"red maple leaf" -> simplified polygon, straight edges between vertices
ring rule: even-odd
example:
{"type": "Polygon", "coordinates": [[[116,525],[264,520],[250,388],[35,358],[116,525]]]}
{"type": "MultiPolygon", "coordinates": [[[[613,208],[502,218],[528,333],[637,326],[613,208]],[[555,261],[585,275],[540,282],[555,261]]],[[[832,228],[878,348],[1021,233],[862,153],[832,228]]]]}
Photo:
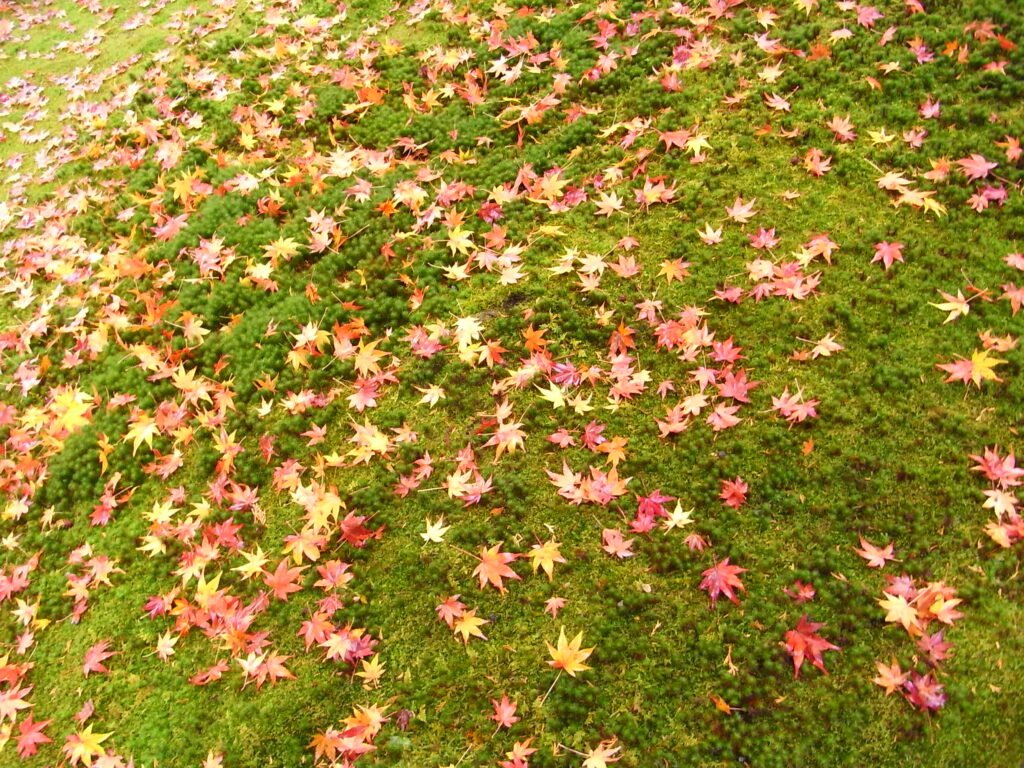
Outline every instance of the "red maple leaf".
{"type": "Polygon", "coordinates": [[[282,655],[271,652],[265,661],[257,667],[255,675],[257,689],[261,688],[264,682],[269,680],[272,685],[279,679],[295,679],[295,675],[284,666],[284,662],[292,657],[288,655],[282,655]]]}
{"type": "Polygon", "coordinates": [[[936,365],[936,367],[950,374],[943,382],[963,381],[967,385],[972,383],[979,388],[984,380],[1003,381],[993,372],[995,367],[1004,363],[1002,359],[990,357],[987,349],[973,351],[971,359],[957,359],[950,363],[936,365]]]}
{"type": "Polygon", "coordinates": [[[827,675],[822,658],[822,653],[827,650],[841,650],[837,647],[815,633],[826,624],[811,622],[806,614],[800,618],[795,630],[786,631],[783,646],[792,658],[795,670],[794,678],[798,677],[801,666],[805,659],[809,659],[813,665],[827,675]]]}
{"type": "Polygon", "coordinates": [[[949,658],[950,654],[949,652],[953,644],[944,640],[944,630],[940,630],[930,635],[924,634],[917,640],[917,647],[925,654],[927,663],[932,666],[937,666],[943,661],[949,658]]]}
{"type": "Polygon", "coordinates": [[[17,711],[31,707],[32,703],[25,701],[25,697],[27,697],[32,690],[33,686],[22,687],[18,685],[0,693],[0,723],[9,718],[13,723],[17,718],[17,711]]]}
{"type": "Polygon", "coordinates": [[[280,562],[273,573],[266,573],[263,580],[266,585],[272,589],[274,596],[283,601],[287,601],[290,594],[301,590],[301,586],[295,583],[303,571],[307,570],[305,566],[288,569],[288,559],[284,558],[280,562]]]}
{"type": "Polygon", "coordinates": [[[719,595],[724,595],[734,603],[740,604],[733,590],[737,588],[745,591],[745,587],[738,577],[740,573],[747,572],[748,569],[729,564],[729,557],[702,572],[703,579],[699,587],[708,591],[713,609],[719,595]]]}
{"type": "Polygon", "coordinates": [[[983,456],[969,455],[970,459],[978,463],[971,467],[971,471],[983,472],[988,480],[1004,489],[1014,486],[1022,485],[1020,478],[1024,477],[1024,468],[1017,468],[1015,455],[1012,451],[1005,457],[999,455],[999,445],[992,448],[986,446],[983,456]]]}
{"type": "Polygon", "coordinates": [[[852,141],[857,137],[848,113],[847,117],[834,116],[831,120],[826,123],[826,127],[834,133],[837,141],[844,142],[852,141]]]}
{"type": "Polygon", "coordinates": [[[751,200],[744,202],[741,197],[737,196],[732,206],[726,208],[727,215],[732,219],[740,223],[745,223],[757,213],[753,207],[756,202],[756,198],[752,198],[751,200]]]}
{"type": "Polygon", "coordinates": [[[747,381],[746,374],[746,369],[740,368],[735,373],[731,370],[726,372],[722,384],[717,385],[719,393],[722,397],[726,397],[731,398],[738,402],[749,403],[750,401],[748,394],[749,390],[759,386],[761,382],[757,381],[747,381]]]}
{"type": "Polygon", "coordinates": [[[1000,297],[1000,299],[1008,300],[1011,303],[1012,315],[1016,315],[1024,304],[1024,286],[1018,287],[1014,282],[1008,282],[1001,286],[1004,292],[1000,297]]]}
{"type": "Polygon", "coordinates": [[[312,615],[310,619],[303,621],[300,626],[297,636],[303,637],[307,652],[313,644],[318,644],[326,640],[330,633],[334,630],[334,626],[326,613],[318,611],[312,615]]]}
{"type": "Polygon", "coordinates": [[[365,516],[356,515],[349,512],[340,524],[342,538],[351,545],[358,548],[362,548],[368,539],[379,539],[384,531],[383,525],[377,529],[372,531],[362,524],[369,518],[365,516]]]}
{"type": "Polygon", "coordinates": [[[677,131],[659,132],[659,138],[665,145],[666,152],[674,147],[685,149],[687,141],[691,139],[693,135],[689,130],[682,129],[677,131]]]}
{"type": "Polygon", "coordinates": [[[454,628],[455,619],[459,618],[465,614],[466,606],[459,599],[460,595],[452,595],[447,598],[441,603],[435,607],[439,619],[443,620],[450,628],[454,628]]]}
{"type": "Polygon", "coordinates": [[[740,476],[732,480],[721,480],[721,490],[719,497],[723,502],[723,504],[734,509],[738,509],[746,502],[746,495],[749,488],[748,484],[740,476]]]}
{"type": "Polygon", "coordinates": [[[783,592],[797,603],[803,603],[813,599],[816,595],[816,591],[812,584],[808,583],[806,584],[799,580],[795,580],[792,588],[783,588],[783,592]]]}
{"type": "Polygon", "coordinates": [[[810,175],[817,177],[821,177],[831,169],[832,156],[826,156],[819,148],[810,148],[803,158],[803,165],[810,175]]]}
{"type": "Polygon", "coordinates": [[[203,686],[220,679],[229,668],[228,662],[222,659],[212,666],[199,672],[188,681],[197,686],[203,686]]]}

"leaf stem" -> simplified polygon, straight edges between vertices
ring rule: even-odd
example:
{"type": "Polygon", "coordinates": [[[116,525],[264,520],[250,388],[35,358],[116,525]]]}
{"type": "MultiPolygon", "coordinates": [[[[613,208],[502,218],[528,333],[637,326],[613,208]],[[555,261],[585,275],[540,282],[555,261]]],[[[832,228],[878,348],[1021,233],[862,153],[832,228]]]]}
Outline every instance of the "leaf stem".
{"type": "Polygon", "coordinates": [[[576,750],[572,748],[560,743],[556,743],[556,746],[569,752],[585,758],[589,756],[587,754],[576,750]]]}
{"type": "Polygon", "coordinates": [[[549,688],[540,701],[538,706],[542,707],[558,681],[560,679],[562,672],[561,668],[549,688]]]}
{"type": "Polygon", "coordinates": [[[479,561],[481,559],[477,556],[455,545],[445,542],[447,546],[456,551],[472,558],[479,561]]]}

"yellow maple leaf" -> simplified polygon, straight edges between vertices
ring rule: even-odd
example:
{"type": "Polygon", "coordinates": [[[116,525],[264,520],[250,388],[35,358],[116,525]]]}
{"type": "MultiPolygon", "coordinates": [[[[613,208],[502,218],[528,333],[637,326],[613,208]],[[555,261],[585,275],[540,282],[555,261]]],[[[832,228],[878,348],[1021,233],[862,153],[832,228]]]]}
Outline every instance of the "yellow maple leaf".
{"type": "Polygon", "coordinates": [[[264,246],[264,254],[269,260],[272,265],[276,266],[281,259],[288,261],[297,254],[303,245],[294,239],[289,237],[276,240],[264,246]]]}
{"type": "Polygon", "coordinates": [[[69,735],[65,744],[63,750],[70,760],[72,765],[82,762],[85,766],[91,766],[94,757],[102,756],[105,750],[99,745],[113,733],[93,733],[91,724],[83,730],[69,735]]]}
{"type": "Polygon", "coordinates": [[[455,621],[453,628],[456,634],[461,634],[463,643],[468,644],[469,637],[474,636],[484,640],[487,639],[480,629],[480,627],[490,622],[476,616],[476,608],[466,612],[455,621]]]}
{"type": "Polygon", "coordinates": [[[452,253],[459,253],[463,255],[467,255],[473,247],[472,238],[472,232],[464,230],[460,225],[448,230],[447,244],[452,253]]]}
{"type": "Polygon", "coordinates": [[[976,350],[972,353],[971,362],[972,370],[971,379],[976,386],[980,387],[982,380],[1002,381],[995,373],[993,369],[997,366],[1005,363],[1005,360],[989,356],[988,349],[982,349],[976,350]]]}
{"type": "Polygon", "coordinates": [[[134,456],[139,446],[144,442],[148,447],[152,448],[152,443],[153,439],[158,433],[158,427],[149,414],[145,411],[141,411],[138,417],[127,432],[124,439],[133,441],[133,454],[134,456]]]}
{"type": "Polygon", "coordinates": [[[542,568],[550,581],[553,577],[553,569],[555,563],[565,563],[567,562],[559,551],[560,543],[554,540],[550,540],[541,544],[533,545],[530,551],[525,554],[530,558],[533,571],[536,572],[538,568],[542,568]]]}
{"type": "Polygon", "coordinates": [[[557,647],[552,647],[550,643],[546,643],[550,655],[553,659],[547,663],[556,668],[563,670],[574,678],[577,672],[590,669],[590,667],[582,663],[593,653],[594,648],[581,649],[583,632],[578,633],[571,642],[567,641],[563,627],[561,627],[557,647]]]}
{"type": "Polygon", "coordinates": [[[248,561],[243,565],[232,568],[232,571],[241,573],[244,581],[262,573],[264,568],[268,561],[267,556],[257,544],[255,552],[247,552],[239,549],[239,553],[248,561]]]}
{"type": "Polygon", "coordinates": [[[426,520],[426,531],[420,535],[424,542],[430,542],[439,543],[443,542],[444,536],[451,526],[444,526],[444,516],[442,515],[437,521],[432,524],[428,517],[426,520]]]}
{"type": "Polygon", "coordinates": [[[947,300],[941,303],[935,303],[929,302],[929,305],[941,310],[949,313],[943,324],[956,320],[956,319],[969,313],[970,306],[967,300],[959,289],[956,297],[941,291],[938,292],[947,300]]]}
{"type": "Polygon", "coordinates": [[[383,358],[387,356],[386,352],[376,349],[380,341],[379,339],[366,344],[360,343],[357,354],[353,362],[355,368],[362,377],[371,374],[379,373],[381,369],[378,363],[383,358]]]}
{"type": "Polygon", "coordinates": [[[379,682],[385,671],[385,665],[379,659],[379,654],[374,654],[371,658],[362,660],[362,670],[353,673],[364,680],[363,689],[379,688],[379,682]]]}
{"type": "Polygon", "coordinates": [[[617,739],[613,737],[612,739],[600,742],[598,746],[585,755],[585,759],[583,763],[583,768],[606,768],[607,764],[611,762],[616,762],[621,759],[621,755],[618,755],[622,747],[617,745],[617,739]]]}
{"type": "Polygon", "coordinates": [[[563,390],[556,384],[551,382],[546,390],[538,385],[535,385],[540,394],[541,399],[550,402],[554,409],[565,408],[565,399],[563,390]]]}
{"type": "Polygon", "coordinates": [[[877,601],[880,606],[887,611],[885,622],[900,623],[910,635],[920,634],[921,628],[916,608],[908,603],[905,597],[898,595],[886,594],[885,598],[877,601]]]}
{"type": "Polygon", "coordinates": [[[92,406],[91,398],[87,394],[76,388],[62,388],[54,398],[52,407],[58,429],[72,432],[88,423],[92,406]]]}

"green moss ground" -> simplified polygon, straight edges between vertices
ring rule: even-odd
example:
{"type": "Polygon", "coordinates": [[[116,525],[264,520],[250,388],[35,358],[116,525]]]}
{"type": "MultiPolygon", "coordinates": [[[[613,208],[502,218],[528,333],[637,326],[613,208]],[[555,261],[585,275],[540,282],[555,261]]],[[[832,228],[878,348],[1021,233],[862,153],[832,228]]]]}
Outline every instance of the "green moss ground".
{"type": "MultiPolygon", "coordinates": [[[[440,4],[417,24],[405,24],[410,9],[354,2],[333,37],[400,42],[405,48],[373,61],[386,96],[357,119],[340,118],[356,94],[300,67],[303,61],[339,67],[315,36],[278,62],[257,54],[278,35],[303,38],[294,23],[267,29],[267,8],[241,6],[230,29],[175,51],[165,93],[206,120],[177,168],[164,172],[149,154],[139,169],[94,167],[81,157],[9,204],[16,211],[64,187],[94,190],[96,201],[67,225],[91,247],[106,249],[115,238],[178,270],[165,293],[179,302],[161,328],[130,327],[94,361],[67,372],[54,365],[28,399],[6,392],[8,404],[46,407],[48,388],[74,384],[102,399],[128,391],[147,409],[179,396],[167,380],[148,382],[129,345],[185,346],[172,324],[191,311],[213,332],[186,359],[202,375],[231,386],[237,407],[225,420],[244,447],[237,481],[258,487],[265,518],[216,508],[209,521],[241,521],[247,551],[258,543],[277,565],[284,537],[301,529],[301,508],[273,486],[256,440],[274,433],[280,454],[312,467],[316,455],[350,450],[351,422],[414,427],[420,438],[364,465],[327,469],[321,479],[384,534],[357,550],[334,536],[322,558],[349,561],[355,576],[333,621],[370,631],[387,672],[373,690],[295,635],[321,595],[310,567],[302,591],[262,612],[251,629],[267,632],[297,679],[246,687],[236,661],[220,682],[195,687],[187,678],[229,655],[193,628],[165,664],[152,653],[170,618],[147,619],[145,601],[175,588],[180,542],[153,558],[138,551],[150,508],[178,485],[197,503],[215,474],[214,430],[199,428],[181,469],[166,482],[141,472],[152,451],[122,442],[128,411],[97,408],[91,425],[66,438],[26,516],[2,522],[9,567],[45,553],[24,597],[51,621],[27,656],[35,719],[53,719],[48,743],[26,765],[55,765],[81,705],[93,701],[95,731],[114,733],[105,745],[143,766],[198,766],[211,750],[229,767],[313,765],[309,741],[361,705],[385,706],[392,717],[359,765],[495,765],[517,740],[534,739],[530,766],[573,765],[603,738],[621,741],[623,766],[1013,766],[1024,760],[1017,703],[1024,694],[1020,546],[1002,550],[985,535],[984,482],[967,457],[991,445],[1022,453],[1024,358],[1018,347],[980,389],[948,382],[936,366],[980,348],[978,333],[1021,334],[1007,301],[972,300],[970,314],[944,326],[938,292],[986,288],[994,300],[1015,275],[1002,258],[1021,249],[1021,172],[994,144],[1022,131],[1020,54],[969,36],[963,25],[991,17],[1000,34],[1021,45],[1024,24],[1002,3],[950,3],[930,14],[906,15],[903,3],[879,3],[887,17],[871,32],[832,4],[809,16],[781,3],[770,36],[803,51],[845,25],[857,32],[823,59],[779,56],[784,72],[773,85],[757,81],[769,61],[751,41],[762,30],[747,5],[703,32],[724,49],[715,67],[681,71],[682,93],[666,93],[649,75],[678,39],[663,29],[596,83],[580,81],[596,60],[590,6],[553,6],[553,19],[510,15],[510,35],[533,33],[545,49],[560,40],[573,82],[559,109],[527,129],[522,150],[498,116],[511,100],[532,101],[552,88],[550,66],[506,86],[491,76],[486,103],[475,108],[452,96],[427,114],[412,114],[402,100],[403,82],[427,90],[416,55],[435,46],[466,47],[484,70],[497,56],[471,27],[445,18],[440,4]],[[356,145],[384,151],[404,135],[430,144],[426,167],[479,188],[473,202],[457,204],[481,242],[478,203],[529,162],[538,173],[560,166],[574,185],[621,164],[625,212],[600,219],[589,202],[562,214],[520,198],[503,206],[510,241],[524,243],[524,282],[507,286],[480,269],[463,282],[448,281],[444,226],[402,240],[415,221],[406,208],[385,219],[374,208],[417,169],[396,167],[370,179],[375,189],[338,221],[351,240],[321,257],[304,251],[274,272],[281,289],[271,294],[240,282],[246,262],[279,237],[307,238],[306,215],[340,206],[354,178],[276,186],[285,215],[260,216],[255,201],[275,190],[206,196],[173,240],[154,242],[144,198],[159,196],[172,216],[184,210],[168,188],[181,173],[201,168],[214,188],[246,169],[274,168],[279,182],[308,142],[321,154],[356,145]],[[608,366],[608,336],[620,322],[637,329],[636,367],[651,372],[645,393],[606,409],[607,384],[596,387],[591,414],[552,409],[530,386],[507,392],[514,418],[527,433],[525,449],[493,462],[480,421],[497,407],[490,385],[519,366],[526,326],[545,327],[553,359],[608,366]],[[735,338],[756,388],[738,426],[715,434],[700,418],[684,433],[663,441],[655,423],[676,400],[657,397],[657,383],[670,377],[683,397],[692,365],[658,348],[634,305],[656,295],[669,317],[690,305],[705,307],[715,339],[735,338]],[[945,635],[956,647],[939,672],[949,703],[926,714],[872,683],[876,660],[925,669],[912,640],[877,606],[888,572],[955,587],[964,615],[945,635]],[[294,333],[311,320],[324,330],[358,317],[399,361],[398,383],[382,389],[377,406],[357,415],[343,399],[295,417],[279,404],[288,391],[354,388],[352,363],[314,357],[312,369],[293,370],[284,360],[294,333]],[[747,243],[757,226],[776,227],[781,241],[769,257],[785,261],[816,233],[839,244],[809,299],[730,303],[712,298],[725,285],[749,286],[744,265],[758,255],[747,243]],[[567,504],[544,472],[603,465],[605,456],[545,441],[560,426],[579,432],[594,418],[630,441],[619,469],[631,492],[608,506],[567,504]],[[508,349],[506,366],[470,367],[452,350],[420,360],[400,340],[408,327],[472,316],[508,349]],[[634,536],[635,557],[616,561],[600,549],[602,528],[627,529],[639,496],[659,488],[695,510],[691,529],[634,536]],[[478,587],[469,553],[500,542],[516,553],[554,536],[567,560],[549,581],[519,560],[507,594],[478,587]],[[965,204],[974,187],[954,168],[947,183],[923,181],[930,160],[975,154],[997,161],[1009,199],[978,214],[965,204]],[[566,249],[606,254],[627,234],[643,273],[629,281],[607,271],[597,291],[580,293],[576,276],[548,273],[566,249]],[[95,588],[81,623],[70,622],[66,556],[83,542],[120,563],[111,587],[95,588]],[[706,163],[693,165],[682,148],[667,152],[652,130],[626,150],[600,131],[638,116],[664,131],[697,125],[711,145],[706,163]],[[284,146],[265,140],[266,158],[242,151],[233,108],[285,98],[284,146]],[[826,652],[827,677],[806,664],[797,680],[780,641],[806,611],[840,652],[826,652]],[[88,525],[104,481],[95,460],[100,430],[116,445],[110,462],[137,491],[105,528],[88,525]],[[437,488],[467,442],[495,489],[467,507],[437,488]],[[588,671],[556,683],[546,648],[562,626],[595,648],[588,671]],[[224,281],[202,281],[180,252],[216,234],[240,254],[224,281]],[[454,593],[486,619],[487,640],[462,645],[435,615],[435,605],[454,593]],[[938,193],[945,216],[895,205],[875,181],[891,169],[938,193]],[[713,611],[699,585],[703,571],[725,557],[748,569],[737,606],[721,598],[713,611]],[[187,55],[240,81],[225,102],[210,101],[180,79],[187,55]],[[769,408],[786,386],[819,400],[819,417],[791,427],[769,408]],[[672,203],[639,210],[631,191],[659,174],[677,190],[672,203]],[[859,538],[894,543],[898,559],[879,574],[853,552],[859,538]],[[391,490],[425,450],[439,470],[404,499],[391,490]],[[114,641],[109,675],[81,675],[85,650],[103,638],[114,641]],[[798,362],[790,354],[829,333],[846,348],[832,357],[798,362]],[[751,485],[746,505],[733,512],[718,500],[720,481],[738,476],[751,485]],[[519,723],[495,735],[490,700],[504,694],[518,703],[519,723]],[[309,86],[318,108],[305,127],[288,117],[302,100],[285,92],[293,82],[309,86]],[[905,242],[904,261],[885,271],[871,260],[874,242],[905,242]],[[758,216],[742,228],[723,214],[736,197],[757,198],[758,216]],[[800,163],[809,146],[833,156],[831,172],[813,179],[800,163]],[[262,418],[254,379],[277,375],[275,408],[262,418]],[[824,121],[849,113],[858,140],[837,144],[824,121]],[[663,259],[690,261],[690,276],[673,284],[656,275],[663,259]],[[445,544],[425,544],[420,532],[441,514],[450,527],[445,544]],[[412,311],[399,271],[428,287],[423,307],[412,311]],[[906,44],[918,36],[937,52],[935,63],[917,66],[906,44]],[[782,592],[796,580],[813,583],[818,596],[799,606],[782,592]],[[723,227],[723,243],[706,247],[695,233],[706,221],[723,227]],[[931,131],[921,151],[910,150],[900,136],[918,125],[931,131]],[[916,107],[929,95],[944,105],[939,120],[922,121],[916,107]],[[313,424],[329,426],[326,442],[311,449],[299,435],[313,424]],[[416,404],[428,383],[448,392],[434,410],[416,404]],[[563,110],[574,102],[603,111],[566,125],[563,110]],[[972,46],[966,64],[940,54],[951,39],[972,46]],[[792,112],[771,112],[762,98],[787,93],[792,112]],[[557,594],[567,601],[557,620],[543,614],[544,601],[557,594]],[[1009,77],[980,71],[985,61],[1008,59],[1009,77]],[[40,516],[50,506],[69,527],[46,528],[40,516]],[[683,544],[692,531],[711,541],[703,554],[683,544]],[[752,95],[738,106],[722,105],[723,96],[746,88],[752,95]],[[475,164],[453,164],[439,156],[462,149],[475,164]],[[867,133],[881,128],[897,138],[874,146],[867,133]],[[881,50],[877,37],[891,22],[896,40],[881,50]],[[653,150],[634,181],[637,147],[653,150]],[[402,255],[388,264],[379,255],[385,242],[402,255]],[[903,70],[883,76],[876,65],[892,60],[903,70]],[[737,709],[729,716],[715,708],[713,695],[737,709]],[[365,32],[391,12],[395,26],[365,32]],[[138,210],[127,222],[114,217],[132,203],[138,210]],[[263,338],[271,320],[282,332],[263,338]]],[[[183,4],[172,3],[147,27],[102,48],[97,70],[136,50],[146,56],[123,80],[153,81],[151,53],[165,47],[163,22],[183,4]]],[[[21,61],[6,48],[0,77],[54,74],[75,65],[66,58],[21,61]]],[[[205,571],[248,603],[262,586],[230,572],[243,558],[227,555],[205,571]]],[[[133,136],[114,115],[102,129],[79,125],[82,144],[129,147],[133,136]]],[[[56,363],[72,340],[53,334],[31,354],[4,353],[5,383],[22,361],[45,353],[56,363]]],[[[111,284],[138,318],[155,276],[111,284]]],[[[0,605],[0,632],[11,647],[23,629],[10,612],[13,600],[0,605]]],[[[322,2],[280,11],[289,21],[334,13],[322,2]]],[[[45,25],[24,49],[42,54],[59,33],[45,25]]],[[[2,310],[12,324],[30,320],[33,307],[2,310]]],[[[140,117],[157,116],[148,90],[135,105],[140,117]]],[[[614,6],[620,20],[649,6],[627,1],[614,6]]],[[[60,100],[53,90],[45,127],[53,131],[60,100]]],[[[72,7],[68,18],[84,29],[90,16],[72,7]]],[[[0,753],[4,764],[16,763],[14,739],[0,753]]],[[[462,83],[465,64],[438,84],[462,83]]],[[[164,454],[174,446],[166,433],[153,444],[164,454]]],[[[88,298],[90,328],[103,301],[88,298]]],[[[693,26],[661,15],[657,24],[693,26]]],[[[26,151],[12,138],[2,152],[26,151]]],[[[53,310],[66,323],[75,307],[53,310]]]]}

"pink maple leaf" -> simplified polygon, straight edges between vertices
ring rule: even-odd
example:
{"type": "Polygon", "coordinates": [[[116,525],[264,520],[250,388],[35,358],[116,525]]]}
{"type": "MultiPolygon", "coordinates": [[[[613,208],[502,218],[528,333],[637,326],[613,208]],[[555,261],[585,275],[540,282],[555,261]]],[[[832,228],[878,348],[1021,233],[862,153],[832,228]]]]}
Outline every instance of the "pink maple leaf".
{"type": "Polygon", "coordinates": [[[988,162],[984,156],[973,152],[969,157],[956,160],[957,164],[970,181],[987,177],[990,171],[999,165],[995,162],[988,162]]]}
{"type": "Polygon", "coordinates": [[[517,710],[517,703],[509,701],[507,695],[503,694],[500,702],[494,699],[490,699],[494,709],[494,714],[488,717],[496,722],[498,728],[509,728],[521,719],[514,714],[517,710]]]}
{"type": "Polygon", "coordinates": [[[877,547],[860,536],[860,541],[861,549],[855,549],[856,553],[867,561],[867,567],[883,568],[888,560],[895,560],[893,544],[891,542],[883,548],[877,547]]]}
{"type": "Polygon", "coordinates": [[[873,263],[881,261],[886,272],[895,261],[904,262],[902,251],[904,244],[897,242],[882,241],[874,245],[875,254],[871,261],[873,263]]]}
{"type": "Polygon", "coordinates": [[[110,673],[108,669],[102,662],[118,653],[106,650],[110,647],[110,642],[105,640],[97,643],[88,649],[85,655],[82,668],[84,676],[86,677],[93,672],[104,674],[110,673]]]}
{"type": "Polygon", "coordinates": [[[636,555],[630,549],[635,539],[624,539],[622,533],[616,529],[603,529],[602,534],[603,545],[602,549],[611,555],[623,559],[636,555]]]}

